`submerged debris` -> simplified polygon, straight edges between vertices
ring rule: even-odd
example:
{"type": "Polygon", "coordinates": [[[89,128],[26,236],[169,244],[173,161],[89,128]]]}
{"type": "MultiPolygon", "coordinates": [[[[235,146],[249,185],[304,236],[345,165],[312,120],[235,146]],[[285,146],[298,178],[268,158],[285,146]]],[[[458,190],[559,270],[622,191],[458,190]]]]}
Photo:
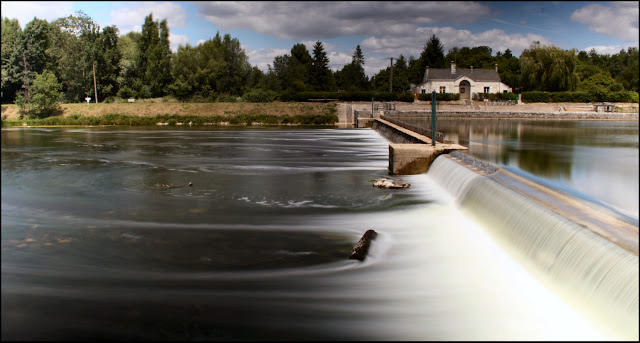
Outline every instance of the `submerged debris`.
{"type": "MultiPolygon", "coordinates": [[[[186,186],[184,185],[174,185],[164,184],[156,183],[155,186],[157,188],[178,188],[186,186]]],[[[189,182],[187,186],[191,187],[192,186],[193,186],[192,182],[189,182]]]]}
{"type": "Polygon", "coordinates": [[[409,188],[410,184],[399,181],[395,181],[384,178],[380,178],[382,179],[375,179],[373,183],[374,188],[375,187],[384,188],[409,188]]]}

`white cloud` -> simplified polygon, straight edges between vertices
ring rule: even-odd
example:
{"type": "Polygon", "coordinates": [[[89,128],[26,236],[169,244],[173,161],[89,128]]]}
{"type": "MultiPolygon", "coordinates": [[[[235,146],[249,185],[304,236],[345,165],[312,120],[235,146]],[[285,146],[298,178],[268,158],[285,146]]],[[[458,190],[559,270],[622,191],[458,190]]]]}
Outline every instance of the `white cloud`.
{"type": "Polygon", "coordinates": [[[265,73],[269,70],[267,65],[271,65],[273,68],[273,62],[276,56],[287,54],[290,54],[290,49],[282,49],[266,48],[255,50],[246,45],[241,45],[247,55],[249,62],[252,66],[256,66],[265,73]]]}
{"type": "Polygon", "coordinates": [[[36,17],[39,19],[44,19],[49,22],[62,17],[66,17],[73,13],[73,6],[71,2],[35,1],[0,1],[2,16],[5,17],[18,19],[20,26],[24,29],[25,25],[36,17]]]}
{"type": "Polygon", "coordinates": [[[449,27],[420,27],[415,29],[412,33],[407,32],[404,38],[388,37],[379,37],[371,36],[362,41],[361,46],[365,55],[365,61],[367,55],[378,55],[390,57],[397,57],[401,54],[408,59],[410,55],[418,58],[429,38],[434,34],[438,37],[441,43],[445,54],[453,47],[467,47],[488,46],[492,49],[494,54],[499,51],[504,51],[509,48],[514,55],[519,55],[522,51],[530,46],[533,41],[539,41],[544,45],[552,44],[545,37],[530,33],[526,35],[518,34],[507,34],[503,30],[495,29],[477,33],[473,33],[468,30],[462,30],[449,27]]]}
{"type": "Polygon", "coordinates": [[[598,4],[590,4],[573,12],[571,16],[571,21],[576,21],[589,26],[589,30],[612,37],[619,39],[625,42],[637,42],[639,31],[638,27],[639,15],[639,3],[635,1],[630,1],[626,2],[611,2],[606,5],[598,4]]]}
{"type": "Polygon", "coordinates": [[[612,55],[617,54],[622,50],[623,50],[627,51],[629,47],[635,46],[636,48],[638,45],[637,43],[635,44],[620,45],[608,46],[590,46],[585,48],[584,51],[589,52],[593,49],[599,54],[602,55],[607,54],[612,55]]]}
{"type": "Polygon", "coordinates": [[[116,25],[119,29],[121,34],[125,34],[131,31],[140,32],[146,16],[152,13],[154,21],[160,21],[166,18],[170,33],[173,28],[182,28],[186,26],[188,19],[188,14],[181,4],[173,2],[135,2],[128,3],[123,7],[110,11],[111,25],[116,25]]]}
{"type": "Polygon", "coordinates": [[[235,2],[197,2],[199,14],[216,26],[227,31],[234,29],[247,29],[285,39],[315,38],[326,39],[346,35],[375,35],[382,34],[396,36],[401,36],[407,31],[422,25],[431,25],[438,22],[472,22],[480,18],[487,17],[491,12],[488,6],[474,2],[402,2],[396,1],[378,2],[235,2]],[[403,23],[397,24],[400,17],[403,23]]]}
{"type": "Polygon", "coordinates": [[[189,38],[187,35],[179,34],[174,34],[170,32],[169,35],[170,47],[173,52],[177,52],[178,48],[180,45],[185,46],[188,42],[189,44],[189,38]]]}

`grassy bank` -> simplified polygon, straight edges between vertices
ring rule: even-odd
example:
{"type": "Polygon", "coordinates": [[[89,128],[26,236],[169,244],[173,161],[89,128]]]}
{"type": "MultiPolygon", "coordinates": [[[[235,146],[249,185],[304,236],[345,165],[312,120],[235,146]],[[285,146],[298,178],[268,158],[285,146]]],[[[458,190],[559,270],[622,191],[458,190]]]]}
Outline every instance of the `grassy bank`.
{"type": "Polygon", "coordinates": [[[21,119],[16,105],[2,105],[2,127],[21,126],[80,125],[128,125],[135,126],[164,124],[165,125],[219,125],[250,125],[254,124],[275,125],[329,125],[337,123],[336,104],[332,103],[286,103],[275,102],[271,103],[124,103],[101,104],[62,104],[62,115],[39,119],[21,119]]]}

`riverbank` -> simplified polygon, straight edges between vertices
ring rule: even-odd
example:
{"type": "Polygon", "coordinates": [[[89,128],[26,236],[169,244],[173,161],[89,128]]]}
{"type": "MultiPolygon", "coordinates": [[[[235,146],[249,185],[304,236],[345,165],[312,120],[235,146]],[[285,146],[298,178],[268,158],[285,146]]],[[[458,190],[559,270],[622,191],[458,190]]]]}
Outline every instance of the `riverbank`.
{"type": "MultiPolygon", "coordinates": [[[[137,102],[135,103],[61,104],[61,114],[57,116],[38,120],[27,120],[21,119],[16,105],[2,105],[2,127],[19,126],[75,125],[190,125],[259,125],[337,125],[341,127],[353,127],[356,111],[371,111],[371,102],[323,103],[283,102],[261,103],[195,103],[137,102]]],[[[512,105],[486,105],[482,102],[444,101],[437,104],[438,118],[536,119],[585,120],[638,120],[638,103],[616,103],[616,112],[596,112],[594,104],[588,103],[539,103],[512,105]]],[[[395,111],[387,111],[386,115],[415,116],[431,115],[431,102],[417,101],[412,103],[394,103],[395,111]]],[[[383,103],[375,102],[375,118],[383,113],[383,103]]]]}
{"type": "Polygon", "coordinates": [[[271,103],[127,103],[95,104],[61,104],[61,115],[40,119],[21,119],[16,105],[2,105],[2,121],[3,127],[16,126],[85,125],[187,125],[262,125],[329,125],[336,124],[338,120],[336,113],[337,103],[290,103],[275,102],[271,103]]]}

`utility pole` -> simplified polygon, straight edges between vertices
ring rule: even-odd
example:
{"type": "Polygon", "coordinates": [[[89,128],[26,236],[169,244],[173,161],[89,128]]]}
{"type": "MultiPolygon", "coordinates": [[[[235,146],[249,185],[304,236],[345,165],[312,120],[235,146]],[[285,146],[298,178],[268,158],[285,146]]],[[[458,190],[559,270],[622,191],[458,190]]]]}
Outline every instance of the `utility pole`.
{"type": "Polygon", "coordinates": [[[393,70],[393,57],[391,57],[390,60],[390,77],[389,92],[392,92],[392,88],[393,70]]]}
{"type": "Polygon", "coordinates": [[[94,85],[95,99],[96,103],[98,103],[97,88],[95,73],[95,60],[93,63],[93,73],[94,85]]]}

